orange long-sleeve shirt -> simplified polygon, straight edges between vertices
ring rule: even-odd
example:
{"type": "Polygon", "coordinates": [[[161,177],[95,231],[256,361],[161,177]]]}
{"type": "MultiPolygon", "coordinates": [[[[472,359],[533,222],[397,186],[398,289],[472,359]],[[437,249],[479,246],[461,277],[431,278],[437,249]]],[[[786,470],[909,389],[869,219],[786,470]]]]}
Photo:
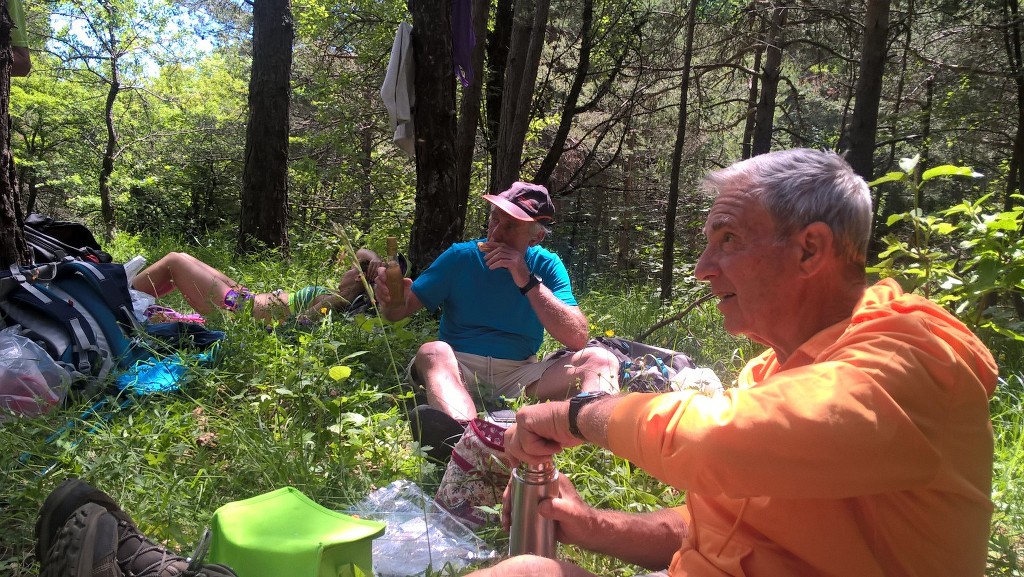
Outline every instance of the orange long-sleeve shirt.
{"type": "Polygon", "coordinates": [[[876,576],[981,577],[984,572],[992,507],[990,499],[993,444],[988,402],[998,377],[991,352],[965,326],[940,307],[923,298],[904,294],[893,280],[884,280],[868,289],[849,320],[825,329],[806,342],[781,367],[771,349],[749,363],[740,374],[738,386],[715,398],[691,392],[629,395],[618,404],[608,425],[611,450],[679,489],[686,489],[691,531],[669,568],[671,577],[754,576],[876,576]]]}

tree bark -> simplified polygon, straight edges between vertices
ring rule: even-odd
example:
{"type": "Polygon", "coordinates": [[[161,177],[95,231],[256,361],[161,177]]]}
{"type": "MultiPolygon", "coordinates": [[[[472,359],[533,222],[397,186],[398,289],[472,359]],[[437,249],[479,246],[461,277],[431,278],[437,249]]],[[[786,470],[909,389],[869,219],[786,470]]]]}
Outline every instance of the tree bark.
{"type": "Polygon", "coordinates": [[[871,180],[873,172],[873,155],[875,146],[883,75],[888,43],[887,43],[890,0],[867,0],[860,69],[856,85],[856,99],[850,123],[846,131],[845,148],[848,152],[846,158],[854,171],[866,180],[871,180]]]}
{"type": "Polygon", "coordinates": [[[621,271],[625,271],[631,267],[632,249],[634,245],[631,233],[634,227],[632,217],[633,211],[628,208],[634,206],[633,192],[636,185],[635,181],[636,153],[636,132],[630,131],[628,135],[628,142],[627,147],[629,151],[625,160],[624,174],[620,206],[625,208],[620,214],[616,255],[616,267],[621,271]]]}
{"type": "Polygon", "coordinates": [[[278,248],[288,252],[288,157],[290,78],[294,32],[290,0],[255,0],[253,6],[253,61],[249,89],[249,110],[242,181],[240,224],[238,246],[239,252],[249,252],[265,248],[278,248]]]}
{"type": "Polygon", "coordinates": [[[517,0],[516,4],[512,38],[506,68],[500,125],[498,131],[497,153],[493,191],[497,192],[505,189],[520,178],[521,161],[524,143],[531,116],[532,99],[547,25],[550,2],[546,0],[517,0]]]}
{"type": "MultiPolygon", "coordinates": [[[[749,81],[747,99],[748,105],[748,109],[744,124],[744,128],[742,140],[742,150],[741,155],[742,159],[749,159],[752,155],[752,144],[759,91],[759,82],[760,76],[757,74],[752,74],[749,81]]],[[[763,45],[757,45],[754,50],[754,56],[752,70],[756,71],[761,69],[763,56],[765,49],[763,45]]]]}
{"type": "Polygon", "coordinates": [[[547,186],[548,182],[560,159],[576,112],[578,101],[587,77],[590,72],[590,56],[593,44],[593,0],[584,0],[582,8],[582,20],[580,28],[581,43],[578,62],[573,80],[563,106],[559,124],[553,142],[534,177],[534,182],[547,186]]]}
{"type": "Polygon", "coordinates": [[[1003,204],[1004,210],[1009,211],[1013,209],[1014,203],[1013,195],[1021,193],[1022,172],[1024,174],[1024,60],[1022,60],[1022,25],[1020,17],[1018,0],[1004,0],[1004,17],[1005,23],[1004,38],[1011,74],[1015,84],[1017,105],[1016,132],[1012,141],[1013,145],[1007,169],[1007,177],[1003,204]]]}
{"type": "MultiPolygon", "coordinates": [[[[361,214],[361,231],[365,234],[369,234],[372,230],[375,218],[372,209],[374,200],[373,175],[374,129],[369,123],[365,123],[359,131],[359,154],[358,159],[360,170],[363,176],[363,181],[359,197],[361,214]]],[[[369,97],[365,101],[370,102],[369,97]]]]}
{"type": "Polygon", "coordinates": [[[12,22],[7,12],[7,0],[0,0],[0,68],[0,264],[5,268],[15,264],[27,264],[31,259],[23,234],[23,217],[18,196],[17,177],[10,145],[10,128],[9,105],[12,56],[10,41],[10,34],[12,22]]]}
{"type": "Polygon", "coordinates": [[[475,146],[481,106],[484,52],[485,43],[481,40],[486,36],[489,11],[488,0],[472,0],[472,17],[474,36],[477,40],[473,50],[471,64],[474,79],[470,86],[463,87],[457,126],[455,150],[456,160],[456,175],[455,198],[456,208],[460,221],[458,234],[459,238],[464,234],[465,220],[471,183],[473,161],[475,157],[475,146]]]}
{"type": "Polygon", "coordinates": [[[785,1],[776,4],[773,8],[766,38],[764,69],[762,77],[760,98],[755,112],[754,129],[750,155],[754,156],[770,152],[774,126],[777,91],[781,72],[783,33],[788,8],[785,1]]]}
{"type": "Polygon", "coordinates": [[[488,191],[496,191],[496,177],[498,134],[500,124],[506,67],[512,34],[515,4],[514,0],[497,0],[493,29],[487,35],[486,56],[487,77],[486,82],[486,108],[485,141],[490,161],[490,172],[488,186],[488,191]]]}
{"type": "Polygon", "coordinates": [[[101,165],[101,170],[99,176],[99,190],[101,205],[101,214],[104,226],[104,238],[108,242],[112,239],[115,226],[115,216],[110,197],[110,178],[114,169],[118,139],[118,134],[114,121],[113,109],[121,87],[119,79],[118,60],[114,49],[117,40],[111,25],[109,39],[111,50],[110,68],[111,73],[104,111],[104,117],[107,134],[107,139],[101,165]]]}
{"type": "Polygon", "coordinates": [[[687,11],[687,27],[685,41],[684,59],[681,73],[680,104],[675,145],[673,150],[670,187],[665,220],[665,234],[663,242],[662,269],[660,299],[669,300],[672,296],[674,260],[675,224],[679,199],[680,179],[683,153],[685,142],[687,119],[688,95],[696,19],[696,9],[698,0],[690,0],[687,11]]]}
{"type": "Polygon", "coordinates": [[[410,6],[413,22],[412,41],[415,71],[416,106],[413,114],[416,133],[416,192],[414,220],[410,237],[409,258],[413,274],[424,269],[445,249],[460,238],[464,227],[456,192],[456,162],[455,151],[456,127],[455,78],[452,59],[451,34],[437,32],[450,30],[451,0],[412,0],[410,6]]]}

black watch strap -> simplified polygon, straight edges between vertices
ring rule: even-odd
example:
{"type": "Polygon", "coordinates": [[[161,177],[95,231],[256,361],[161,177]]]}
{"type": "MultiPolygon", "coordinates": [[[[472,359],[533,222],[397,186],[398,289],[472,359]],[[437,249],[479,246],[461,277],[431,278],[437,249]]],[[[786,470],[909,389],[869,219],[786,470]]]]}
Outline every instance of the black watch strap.
{"type": "Polygon", "coordinates": [[[609,394],[605,391],[585,391],[571,398],[569,402],[568,419],[569,430],[572,435],[582,440],[587,440],[582,434],[578,426],[578,420],[580,411],[585,405],[604,397],[609,394]]]}
{"type": "Polygon", "coordinates": [[[525,295],[531,290],[536,287],[540,285],[542,281],[537,275],[531,274],[529,281],[523,286],[519,288],[521,294],[525,295]]]}

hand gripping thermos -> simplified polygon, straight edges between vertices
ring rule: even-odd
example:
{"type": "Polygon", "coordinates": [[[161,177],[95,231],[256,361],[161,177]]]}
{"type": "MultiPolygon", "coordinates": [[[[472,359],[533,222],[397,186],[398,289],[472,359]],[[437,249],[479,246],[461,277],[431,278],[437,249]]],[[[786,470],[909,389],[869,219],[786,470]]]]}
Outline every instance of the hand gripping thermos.
{"type": "Polygon", "coordinates": [[[558,488],[558,472],[551,461],[537,465],[521,464],[512,470],[511,519],[509,553],[513,556],[523,554],[532,554],[552,558],[556,557],[556,544],[554,522],[540,515],[537,510],[538,503],[545,498],[557,496],[558,488]]]}

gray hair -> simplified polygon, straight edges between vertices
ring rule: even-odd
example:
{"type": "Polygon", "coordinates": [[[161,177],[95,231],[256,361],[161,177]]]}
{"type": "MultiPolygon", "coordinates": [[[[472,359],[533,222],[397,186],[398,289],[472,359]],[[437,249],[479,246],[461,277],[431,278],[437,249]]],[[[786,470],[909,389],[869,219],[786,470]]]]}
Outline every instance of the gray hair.
{"type": "Polygon", "coordinates": [[[872,213],[870,192],[866,183],[841,156],[833,152],[800,148],[759,155],[711,173],[702,182],[701,188],[713,194],[728,192],[742,192],[758,200],[769,213],[777,226],[780,239],[785,238],[812,223],[821,221],[830,227],[836,240],[836,251],[839,256],[861,265],[865,264],[871,229],[872,213]]]}

